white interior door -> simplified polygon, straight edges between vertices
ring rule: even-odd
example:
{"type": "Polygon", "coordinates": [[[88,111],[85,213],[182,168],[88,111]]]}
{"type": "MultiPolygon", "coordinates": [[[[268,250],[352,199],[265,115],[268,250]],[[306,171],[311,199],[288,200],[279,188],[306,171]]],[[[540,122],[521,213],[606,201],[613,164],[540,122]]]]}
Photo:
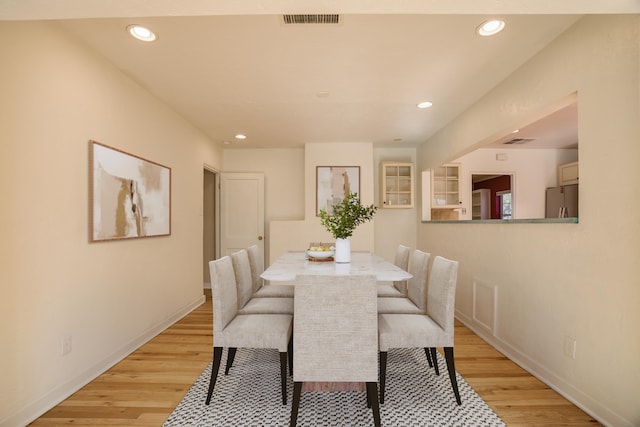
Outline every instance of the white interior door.
{"type": "Polygon", "coordinates": [[[257,173],[222,173],[220,191],[220,232],[221,256],[228,255],[239,250],[256,244],[264,255],[264,175],[257,173]]]}

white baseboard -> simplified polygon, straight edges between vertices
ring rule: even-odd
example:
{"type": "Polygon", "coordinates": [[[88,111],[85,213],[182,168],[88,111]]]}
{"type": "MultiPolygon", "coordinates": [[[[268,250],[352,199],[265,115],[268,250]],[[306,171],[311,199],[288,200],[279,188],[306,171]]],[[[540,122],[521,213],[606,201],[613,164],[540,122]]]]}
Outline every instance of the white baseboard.
{"type": "Polygon", "coordinates": [[[203,295],[185,306],[163,321],[153,326],[93,366],[77,376],[47,392],[44,396],[37,400],[28,404],[14,413],[9,415],[0,421],[0,427],[6,427],[25,426],[58,404],[93,380],[147,342],[188,314],[206,301],[203,295]]]}
{"type": "Polygon", "coordinates": [[[606,426],[627,427],[633,427],[634,424],[615,413],[591,397],[575,387],[510,345],[510,344],[490,333],[490,331],[475,323],[472,318],[456,310],[456,318],[480,337],[486,341],[514,362],[574,404],[601,423],[606,426]]]}

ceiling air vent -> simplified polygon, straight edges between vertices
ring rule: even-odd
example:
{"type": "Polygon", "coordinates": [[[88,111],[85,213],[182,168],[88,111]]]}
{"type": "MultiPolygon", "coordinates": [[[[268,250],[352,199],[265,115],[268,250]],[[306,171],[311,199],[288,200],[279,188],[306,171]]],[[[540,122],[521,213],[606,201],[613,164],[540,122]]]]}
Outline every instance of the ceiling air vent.
{"type": "Polygon", "coordinates": [[[533,138],[514,138],[514,139],[504,142],[503,144],[507,145],[516,144],[524,144],[536,140],[533,138]]]}
{"type": "Polygon", "coordinates": [[[283,15],[284,23],[287,24],[339,24],[339,14],[286,14],[288,15],[283,15]]]}

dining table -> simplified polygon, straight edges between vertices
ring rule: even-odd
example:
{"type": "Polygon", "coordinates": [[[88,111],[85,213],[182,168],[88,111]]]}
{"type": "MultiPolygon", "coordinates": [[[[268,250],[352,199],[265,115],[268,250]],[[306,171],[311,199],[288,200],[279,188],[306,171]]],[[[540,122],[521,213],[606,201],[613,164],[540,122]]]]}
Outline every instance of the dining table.
{"type": "Polygon", "coordinates": [[[278,257],[261,275],[263,279],[272,282],[294,282],[297,276],[312,275],[332,276],[347,275],[375,275],[377,281],[402,281],[410,279],[412,275],[391,262],[387,261],[380,256],[368,251],[351,251],[351,263],[337,263],[331,260],[321,259],[315,260],[308,257],[306,251],[287,251],[278,257]]]}
{"type": "MultiPolygon", "coordinates": [[[[348,275],[375,275],[377,281],[403,281],[412,278],[411,274],[376,254],[369,251],[352,251],[350,263],[337,263],[331,259],[315,259],[308,256],[306,251],[296,250],[290,250],[280,255],[260,276],[266,281],[273,282],[288,283],[294,285],[297,277],[306,275],[317,276],[326,276],[328,281],[333,277],[348,275]]],[[[353,383],[347,382],[339,383],[315,382],[313,383],[304,383],[303,390],[314,391],[364,391],[364,383],[353,383]]]]}

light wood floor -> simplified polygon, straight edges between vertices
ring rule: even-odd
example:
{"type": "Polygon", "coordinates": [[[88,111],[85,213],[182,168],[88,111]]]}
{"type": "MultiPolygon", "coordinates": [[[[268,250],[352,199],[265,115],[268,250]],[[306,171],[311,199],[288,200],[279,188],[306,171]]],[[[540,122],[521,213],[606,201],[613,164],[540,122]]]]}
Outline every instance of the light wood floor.
{"type": "MultiPolygon", "coordinates": [[[[160,426],[176,407],[190,387],[212,359],[212,304],[208,293],[207,302],[86,386],[33,422],[31,426],[82,425],[95,426],[160,426]]],[[[476,391],[509,426],[560,426],[599,425],[596,421],[501,354],[460,323],[456,323],[455,340],[455,353],[456,369],[476,391]]]]}

